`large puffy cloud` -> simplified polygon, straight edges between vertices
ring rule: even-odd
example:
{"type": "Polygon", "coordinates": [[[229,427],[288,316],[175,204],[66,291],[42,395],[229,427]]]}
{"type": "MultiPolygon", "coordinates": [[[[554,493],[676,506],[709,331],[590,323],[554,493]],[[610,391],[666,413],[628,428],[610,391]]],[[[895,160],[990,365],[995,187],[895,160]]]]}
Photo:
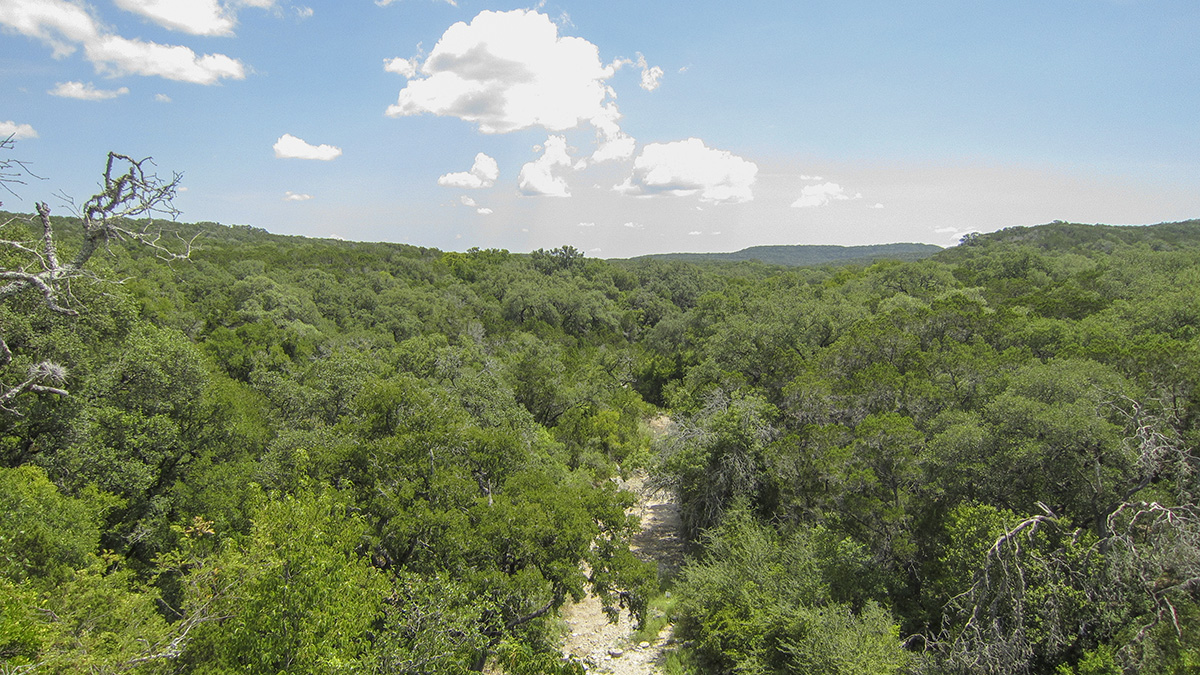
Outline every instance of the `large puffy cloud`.
{"type": "Polygon", "coordinates": [[[161,44],[126,38],[106,32],[83,6],[66,0],[0,0],[0,23],[22,34],[39,40],[50,46],[55,58],[67,57],[82,46],[85,56],[100,73],[116,76],[131,74],[162,77],[169,79],[201,84],[213,84],[223,79],[244,79],[245,67],[238,61],[222,54],[197,55],[187,47],[161,44]]]}
{"type": "Polygon", "coordinates": [[[466,172],[449,173],[439,177],[438,184],[443,186],[473,189],[491,187],[495,182],[499,175],[498,165],[495,159],[481,152],[476,155],[473,165],[470,170],[466,172]]]}
{"type": "Polygon", "coordinates": [[[316,146],[290,134],[283,134],[272,147],[277,158],[290,158],[329,161],[341,156],[342,152],[341,148],[324,144],[316,146]]]}
{"type": "Polygon", "coordinates": [[[626,194],[639,195],[669,194],[679,196],[698,195],[701,201],[712,203],[737,203],[751,201],[753,197],[751,186],[755,181],[758,169],[757,165],[726,151],[709,148],[698,138],[690,138],[686,140],[667,143],[654,143],[646,145],[635,161],[632,176],[614,189],[626,194]]]}
{"type": "Polygon", "coordinates": [[[518,182],[520,193],[527,196],[569,197],[570,193],[565,180],[560,176],[554,176],[555,167],[572,167],[572,160],[567,150],[566,137],[558,135],[548,137],[541,157],[534,161],[525,164],[520,171],[518,182]]]}
{"type": "MultiPolygon", "coordinates": [[[[423,77],[411,79],[387,111],[391,117],[426,113],[456,117],[476,124],[483,133],[503,133],[536,126],[559,132],[603,115],[611,90],[604,82],[614,74],[616,66],[601,64],[597,46],[579,37],[559,37],[557,27],[546,15],[530,10],[517,10],[508,12],[483,11],[468,24],[460,22],[448,28],[418,70],[423,77]]],[[[389,62],[397,72],[399,63],[389,62]]]]}
{"type": "Polygon", "coordinates": [[[8,121],[0,121],[0,140],[4,140],[10,138],[17,140],[35,138],[39,137],[36,131],[30,124],[19,124],[10,120],[8,121]]]}
{"type": "Polygon", "coordinates": [[[129,88],[123,87],[113,90],[96,89],[92,83],[85,84],[81,82],[70,81],[56,84],[55,88],[48,91],[50,95],[66,98],[94,101],[113,99],[129,93],[129,88]]]}
{"type": "Polygon", "coordinates": [[[831,182],[825,182],[818,184],[805,186],[801,191],[801,196],[790,206],[801,208],[811,208],[825,205],[833,201],[843,201],[858,198],[862,195],[849,195],[842,186],[831,182]]]}

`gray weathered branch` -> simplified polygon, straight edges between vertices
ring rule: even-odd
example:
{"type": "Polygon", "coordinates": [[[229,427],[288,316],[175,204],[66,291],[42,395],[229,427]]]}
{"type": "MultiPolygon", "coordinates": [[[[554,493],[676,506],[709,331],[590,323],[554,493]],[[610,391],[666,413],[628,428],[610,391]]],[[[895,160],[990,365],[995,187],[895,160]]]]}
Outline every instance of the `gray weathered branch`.
{"type": "MultiPolygon", "coordinates": [[[[36,203],[36,210],[42,235],[35,241],[0,240],[0,244],[20,252],[28,259],[14,269],[0,269],[0,298],[0,302],[31,290],[40,294],[42,304],[51,311],[69,316],[77,316],[78,312],[61,299],[65,288],[68,298],[71,279],[93,276],[84,269],[95,253],[113,241],[131,241],[153,250],[161,260],[189,259],[194,241],[180,238],[180,245],[174,249],[162,244],[162,232],[156,229],[152,219],[140,228],[133,226],[128,219],[146,216],[167,215],[173,218],[180,213],[172,204],[182,177],[178,172],[168,180],[160,179],[153,171],[154,164],[150,158],[138,160],[128,156],[110,152],[106,163],[101,191],[87,200],[79,214],[83,228],[83,242],[74,256],[67,263],[60,260],[52,223],[50,207],[44,202],[36,203]]],[[[17,414],[9,405],[17,396],[29,392],[67,396],[64,388],[46,385],[47,370],[36,373],[32,372],[22,383],[6,388],[0,383],[0,411],[17,414]]],[[[26,173],[24,165],[12,159],[0,159],[0,184],[7,188],[7,183],[24,184],[19,178],[26,173]]],[[[0,325],[0,366],[11,363],[12,354],[0,325]]],[[[0,142],[0,150],[12,148],[12,137],[0,142]]],[[[43,362],[36,367],[54,366],[43,362]]]]}

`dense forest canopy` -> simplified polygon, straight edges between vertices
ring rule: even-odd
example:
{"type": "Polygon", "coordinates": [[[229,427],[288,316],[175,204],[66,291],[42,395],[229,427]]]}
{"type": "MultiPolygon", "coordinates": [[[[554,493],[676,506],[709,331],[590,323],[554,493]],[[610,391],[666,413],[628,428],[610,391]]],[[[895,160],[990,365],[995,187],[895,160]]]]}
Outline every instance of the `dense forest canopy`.
{"type": "MultiPolygon", "coordinates": [[[[1200,666],[1200,520],[1197,508],[1200,389],[1200,221],[1136,228],[1053,224],[976,236],[924,260],[813,267],[589,259],[569,246],[527,255],[283,237],[250,227],[172,223],[164,231],[191,246],[187,259],[168,261],[138,242],[109,241],[56,296],[69,313],[54,310],[34,288],[3,298],[0,322],[8,352],[0,380],[8,392],[43,363],[58,367],[53,391],[25,390],[6,400],[0,432],[0,663],[13,672],[260,673],[460,673],[500,664],[510,672],[583,672],[558,653],[558,610],[591,591],[613,612],[644,618],[648,600],[670,588],[682,649],[670,666],[680,672],[786,673],[1184,673],[1200,666]],[[664,579],[630,551],[632,497],[612,479],[641,471],[679,499],[691,555],[678,575],[664,579]],[[662,413],[674,420],[670,432],[653,443],[645,422],[662,413]]],[[[29,245],[0,249],[0,269],[32,271],[46,260],[38,217],[0,213],[0,239],[29,245]]],[[[80,219],[46,216],[63,260],[88,244],[80,219]]]]}

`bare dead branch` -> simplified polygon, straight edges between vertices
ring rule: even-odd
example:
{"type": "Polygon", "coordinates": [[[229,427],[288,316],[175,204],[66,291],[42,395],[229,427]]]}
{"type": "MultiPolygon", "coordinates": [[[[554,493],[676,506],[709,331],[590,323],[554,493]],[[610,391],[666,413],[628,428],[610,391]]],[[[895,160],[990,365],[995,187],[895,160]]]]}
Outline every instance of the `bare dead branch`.
{"type": "MultiPolygon", "coordinates": [[[[8,407],[8,403],[18,396],[27,392],[51,394],[61,396],[67,396],[68,392],[60,388],[41,384],[43,382],[62,383],[66,378],[66,370],[61,366],[48,361],[44,361],[30,368],[25,381],[0,394],[0,409],[20,417],[20,412],[8,407]]],[[[1,345],[4,341],[0,340],[0,344],[6,352],[8,345],[1,345]]]]}
{"type": "MultiPolygon", "coordinates": [[[[13,191],[10,185],[25,185],[25,176],[42,179],[31,171],[26,163],[14,158],[0,158],[0,186],[13,196],[18,197],[17,193],[13,191]]],[[[6,138],[0,141],[0,151],[11,150],[15,145],[15,136],[11,134],[6,138]]]]}
{"type": "MultiPolygon", "coordinates": [[[[54,234],[50,207],[44,202],[37,203],[36,210],[42,236],[36,241],[0,240],[0,244],[25,255],[26,261],[11,269],[0,269],[0,299],[5,300],[28,290],[37,291],[45,308],[62,315],[77,316],[78,310],[71,308],[71,281],[80,278],[96,278],[84,268],[94,254],[114,240],[129,241],[152,250],[157,258],[169,261],[189,258],[196,238],[186,240],[176,234],[179,245],[172,247],[163,243],[163,233],[154,223],[153,216],[164,215],[174,218],[180,213],[172,204],[182,177],[178,172],[168,180],[160,179],[153,170],[154,164],[150,158],[136,159],[129,156],[110,152],[107,159],[100,191],[85,202],[79,215],[84,232],[83,243],[69,262],[60,261],[54,234]],[[151,218],[135,227],[128,219],[144,216],[151,218]]],[[[0,394],[0,411],[16,414],[9,405],[17,396],[29,392],[67,396],[66,388],[46,384],[48,373],[31,374],[21,383],[3,390],[0,394]]],[[[0,183],[24,184],[19,180],[26,168],[14,160],[0,158],[0,183]]],[[[0,333],[0,367],[13,361],[11,350],[0,333]]],[[[12,136],[0,142],[0,150],[11,149],[12,136]]]]}

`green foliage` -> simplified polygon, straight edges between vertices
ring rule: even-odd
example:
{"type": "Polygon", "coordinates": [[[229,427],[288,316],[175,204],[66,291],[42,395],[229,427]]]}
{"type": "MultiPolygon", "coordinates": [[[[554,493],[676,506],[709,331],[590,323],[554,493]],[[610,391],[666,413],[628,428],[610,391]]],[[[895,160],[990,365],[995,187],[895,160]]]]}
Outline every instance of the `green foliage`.
{"type": "Polygon", "coordinates": [[[366,632],[379,618],[386,585],[376,570],[357,553],[367,529],[361,519],[346,513],[346,505],[328,489],[266,503],[255,513],[249,538],[229,537],[216,555],[190,571],[184,581],[189,590],[183,601],[191,610],[212,602],[221,620],[198,626],[184,658],[196,672],[309,673],[349,672],[361,667],[367,652],[366,632]]]}
{"type": "Polygon", "coordinates": [[[667,438],[660,466],[655,469],[665,482],[676,490],[681,502],[681,517],[685,531],[693,538],[704,529],[718,524],[726,510],[736,505],[746,506],[753,502],[759,490],[759,469],[767,444],[774,432],[771,422],[775,412],[772,406],[759,396],[736,393],[731,397],[716,391],[709,405],[690,421],[682,422],[680,431],[667,438]]]}
{"type": "Polygon", "coordinates": [[[530,261],[535,270],[548,275],[560,271],[571,271],[581,266],[584,254],[568,244],[559,248],[548,251],[541,249],[534,251],[530,254],[530,261]]]}
{"type": "Polygon", "coordinates": [[[63,495],[39,467],[28,465],[11,469],[0,468],[0,511],[6,515],[3,527],[0,531],[0,576],[18,582],[31,581],[38,588],[52,587],[71,577],[75,570],[87,567],[95,561],[101,537],[101,523],[105,513],[115,505],[114,500],[89,489],[80,499],[63,495]]]}
{"type": "Polygon", "coordinates": [[[375,631],[368,657],[365,662],[369,672],[386,673],[440,673],[448,675],[466,674],[479,653],[486,653],[488,640],[480,631],[476,620],[480,609],[478,602],[464,585],[442,575],[427,577],[410,573],[402,573],[393,580],[390,594],[385,598],[381,625],[375,631]]]}
{"type": "Polygon", "coordinates": [[[1055,671],[1056,675],[1123,675],[1123,670],[1118,666],[1111,647],[1101,646],[1095,650],[1087,651],[1074,668],[1066,664],[1061,664],[1055,671]]]}
{"type": "Polygon", "coordinates": [[[118,556],[106,552],[39,595],[31,587],[15,586],[6,579],[0,579],[0,605],[4,610],[0,620],[0,666],[58,673],[94,672],[99,673],[166,673],[165,664],[176,656],[179,634],[159,613],[159,592],[138,581],[118,556]]]}
{"type": "Polygon", "coordinates": [[[520,642],[503,642],[497,651],[497,664],[506,675],[584,675],[587,671],[582,664],[571,660],[565,660],[561,654],[537,651],[520,642]]]}
{"type": "Polygon", "coordinates": [[[704,557],[684,568],[676,587],[679,597],[677,609],[685,636],[692,637],[714,670],[753,673],[820,672],[847,673],[897,673],[909,661],[900,644],[898,628],[889,613],[873,601],[860,600],[871,593],[869,560],[860,548],[821,529],[799,530],[785,537],[741,514],[730,517],[707,537],[704,557]]]}
{"type": "MultiPolygon", "coordinates": [[[[46,359],[65,366],[68,397],[23,393],[0,420],[0,656],[8,667],[44,662],[50,671],[239,672],[468,672],[489,662],[512,672],[576,672],[553,651],[556,609],[587,591],[599,593],[610,612],[645,617],[658,580],[630,551],[632,498],[610,479],[648,466],[652,483],[678,496],[692,557],[673,591],[680,630],[696,641],[669,657],[676,671],[795,672],[1188,672],[1196,667],[1200,390],[1200,236],[1194,222],[1137,229],[1057,224],[982,235],[918,262],[874,261],[834,268],[589,259],[568,246],[524,256],[496,250],[442,252],[405,246],[280,237],[253,228],[179,224],[180,236],[202,235],[190,261],[168,266],[116,243],[71,290],[77,318],[54,313],[28,293],[0,302],[0,329],[14,356],[0,368],[6,384],[46,359]],[[672,422],[651,446],[646,420],[666,414],[672,422]]],[[[79,246],[80,232],[65,229],[61,250],[79,246]]]]}
{"type": "Polygon", "coordinates": [[[7,578],[0,577],[0,662],[11,667],[26,666],[37,662],[47,636],[47,628],[37,615],[38,592],[30,585],[18,585],[7,578]]]}

